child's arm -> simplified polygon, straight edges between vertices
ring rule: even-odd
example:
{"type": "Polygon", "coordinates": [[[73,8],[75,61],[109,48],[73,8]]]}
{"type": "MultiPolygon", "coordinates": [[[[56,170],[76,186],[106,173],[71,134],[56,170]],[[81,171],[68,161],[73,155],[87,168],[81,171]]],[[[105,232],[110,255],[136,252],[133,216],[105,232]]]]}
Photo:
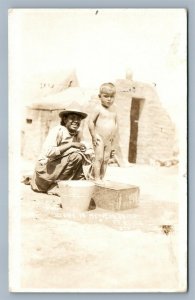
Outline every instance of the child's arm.
{"type": "MultiPolygon", "coordinates": [[[[113,137],[111,143],[111,152],[110,157],[115,159],[116,161],[116,149],[118,148],[117,143],[118,145],[118,137],[119,139],[118,130],[118,120],[117,115],[116,113],[115,120],[115,127],[113,133],[113,137]]],[[[118,161],[117,159],[117,164],[119,165],[118,161]]]]}
{"type": "Polygon", "coordinates": [[[117,114],[116,112],[115,121],[115,132],[114,136],[116,136],[118,128],[118,119],[117,114]]]}
{"type": "Polygon", "coordinates": [[[92,113],[89,118],[88,126],[90,134],[91,134],[93,146],[96,146],[98,143],[98,138],[96,134],[95,128],[95,124],[99,115],[100,112],[98,107],[95,107],[94,111],[92,113]]]}
{"type": "Polygon", "coordinates": [[[115,140],[117,139],[118,129],[118,122],[117,113],[115,116],[115,126],[113,130],[112,139],[112,145],[115,144],[115,140]]]}
{"type": "Polygon", "coordinates": [[[119,134],[118,131],[118,118],[116,113],[115,120],[115,127],[114,134],[111,147],[111,152],[110,156],[112,160],[113,158],[115,162],[118,166],[119,167],[120,167],[120,163],[116,154],[116,150],[118,142],[119,135],[117,134],[119,134]]]}

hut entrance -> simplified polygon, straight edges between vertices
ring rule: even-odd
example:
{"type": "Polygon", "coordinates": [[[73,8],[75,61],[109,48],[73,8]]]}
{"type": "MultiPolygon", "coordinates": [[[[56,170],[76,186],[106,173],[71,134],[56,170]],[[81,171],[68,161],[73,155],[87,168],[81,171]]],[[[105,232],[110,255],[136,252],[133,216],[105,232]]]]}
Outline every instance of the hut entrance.
{"type": "Polygon", "coordinates": [[[130,117],[130,132],[129,151],[129,155],[128,159],[130,163],[136,163],[137,155],[137,144],[139,124],[140,110],[142,106],[143,102],[143,99],[132,98],[131,108],[130,117]]]}

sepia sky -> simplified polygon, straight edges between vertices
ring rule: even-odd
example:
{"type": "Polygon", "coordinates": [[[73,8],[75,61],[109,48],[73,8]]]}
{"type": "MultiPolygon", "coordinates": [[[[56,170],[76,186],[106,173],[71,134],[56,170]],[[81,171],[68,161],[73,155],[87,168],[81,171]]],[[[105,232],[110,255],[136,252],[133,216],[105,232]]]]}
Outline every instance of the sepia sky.
{"type": "Polygon", "coordinates": [[[98,10],[94,9],[67,10],[59,9],[21,9],[10,11],[9,29],[9,48],[11,72],[14,76],[14,84],[21,89],[21,85],[31,76],[40,72],[66,71],[72,69],[76,70],[80,86],[88,88],[98,88],[103,81],[114,81],[120,78],[125,78],[125,74],[128,69],[133,72],[133,78],[138,81],[155,82],[161,100],[170,111],[174,111],[176,103],[178,108],[183,105],[183,99],[186,95],[186,13],[184,9],[102,9],[98,10]]]}
{"type": "Polygon", "coordinates": [[[143,9],[131,10],[93,10],[40,10],[22,10],[14,11],[15,17],[14,29],[18,40],[18,50],[21,52],[18,58],[24,61],[23,72],[37,72],[40,70],[50,70],[76,68],[81,86],[95,86],[101,81],[123,77],[127,68],[132,69],[137,80],[141,80],[154,81],[160,78],[159,67],[162,73],[168,68],[172,68],[173,65],[185,58],[185,43],[182,42],[185,35],[185,10],[164,9],[142,10],[143,9]]]}

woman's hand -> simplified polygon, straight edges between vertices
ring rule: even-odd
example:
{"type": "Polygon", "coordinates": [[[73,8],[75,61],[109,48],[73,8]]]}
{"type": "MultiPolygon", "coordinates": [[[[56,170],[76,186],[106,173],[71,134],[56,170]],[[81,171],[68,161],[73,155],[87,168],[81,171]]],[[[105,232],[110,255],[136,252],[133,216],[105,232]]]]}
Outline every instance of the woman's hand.
{"type": "Polygon", "coordinates": [[[71,146],[79,149],[83,152],[85,152],[86,148],[86,147],[83,143],[77,142],[72,142],[72,145],[71,146]]]}

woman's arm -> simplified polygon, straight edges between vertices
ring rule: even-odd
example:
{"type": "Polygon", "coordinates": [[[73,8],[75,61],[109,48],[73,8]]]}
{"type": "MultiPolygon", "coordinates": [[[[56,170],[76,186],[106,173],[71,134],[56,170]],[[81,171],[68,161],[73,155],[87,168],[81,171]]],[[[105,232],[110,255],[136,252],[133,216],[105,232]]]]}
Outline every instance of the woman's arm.
{"type": "Polygon", "coordinates": [[[61,130],[59,126],[56,126],[50,131],[44,143],[42,153],[41,152],[40,158],[49,158],[53,157],[58,156],[63,153],[70,148],[73,147],[81,149],[83,146],[83,144],[78,142],[72,142],[72,140],[70,140],[70,136],[67,135],[67,141],[61,142],[62,138],[61,130]]]}
{"type": "Polygon", "coordinates": [[[83,150],[83,146],[84,148],[85,146],[83,143],[79,142],[68,142],[70,143],[65,143],[57,147],[57,149],[58,149],[60,153],[58,154],[61,154],[68,150],[68,149],[72,147],[77,148],[81,150],[83,150]]]}

